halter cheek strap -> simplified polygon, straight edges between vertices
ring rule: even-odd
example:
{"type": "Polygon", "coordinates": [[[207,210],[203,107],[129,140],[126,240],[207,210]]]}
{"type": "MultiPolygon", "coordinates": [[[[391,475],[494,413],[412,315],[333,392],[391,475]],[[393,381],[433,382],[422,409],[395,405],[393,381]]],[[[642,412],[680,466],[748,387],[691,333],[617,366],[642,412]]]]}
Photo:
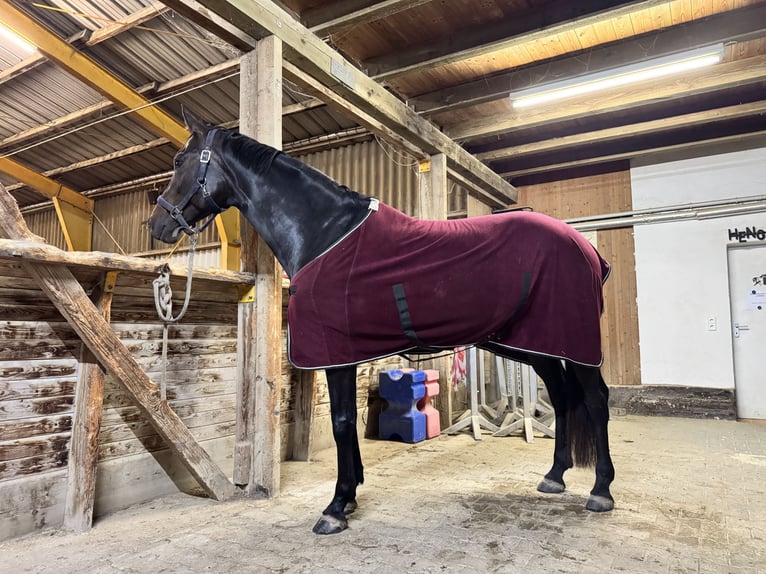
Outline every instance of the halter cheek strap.
{"type": "Polygon", "coordinates": [[[160,195],[157,199],[157,203],[168,212],[171,218],[176,221],[183,231],[189,235],[193,235],[201,232],[209,226],[218,214],[224,210],[215,201],[206,186],[206,175],[212,155],[211,146],[218,127],[208,131],[202,151],[200,152],[199,165],[197,176],[195,184],[186,194],[178,205],[174,206],[160,195]],[[183,216],[182,211],[186,207],[198,190],[202,190],[202,196],[211,208],[212,212],[210,216],[200,228],[193,228],[186,220],[183,216]]]}

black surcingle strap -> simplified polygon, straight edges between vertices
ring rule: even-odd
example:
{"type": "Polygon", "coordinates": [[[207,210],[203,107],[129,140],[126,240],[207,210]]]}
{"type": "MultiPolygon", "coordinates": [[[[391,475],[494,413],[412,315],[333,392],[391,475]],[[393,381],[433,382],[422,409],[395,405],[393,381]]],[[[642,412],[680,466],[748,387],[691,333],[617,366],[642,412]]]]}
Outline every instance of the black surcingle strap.
{"type": "Polygon", "coordinates": [[[402,328],[405,335],[410,341],[414,345],[419,348],[425,348],[427,347],[418,337],[414,329],[404,289],[403,284],[397,284],[393,286],[393,292],[402,328]]]}

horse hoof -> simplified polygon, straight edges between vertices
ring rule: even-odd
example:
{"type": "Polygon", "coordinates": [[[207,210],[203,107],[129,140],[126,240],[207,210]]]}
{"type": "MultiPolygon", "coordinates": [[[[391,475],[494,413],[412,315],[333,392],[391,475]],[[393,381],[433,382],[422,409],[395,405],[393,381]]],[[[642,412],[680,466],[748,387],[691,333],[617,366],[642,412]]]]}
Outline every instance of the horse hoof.
{"type": "Polygon", "coordinates": [[[358,505],[357,505],[356,501],[351,501],[347,503],[346,504],[344,508],[344,514],[347,516],[351,514],[357,509],[358,505]]]}
{"type": "Polygon", "coordinates": [[[347,520],[342,520],[327,514],[323,514],[313,528],[313,533],[320,535],[326,535],[339,533],[346,529],[348,526],[347,520]]]}
{"type": "Polygon", "coordinates": [[[557,494],[562,493],[565,489],[565,485],[548,478],[543,478],[537,487],[537,491],[549,494],[557,494]]]}
{"type": "Polygon", "coordinates": [[[586,505],[586,509],[595,512],[605,512],[613,510],[614,506],[614,500],[610,497],[601,496],[597,495],[591,495],[588,500],[586,505]]]}

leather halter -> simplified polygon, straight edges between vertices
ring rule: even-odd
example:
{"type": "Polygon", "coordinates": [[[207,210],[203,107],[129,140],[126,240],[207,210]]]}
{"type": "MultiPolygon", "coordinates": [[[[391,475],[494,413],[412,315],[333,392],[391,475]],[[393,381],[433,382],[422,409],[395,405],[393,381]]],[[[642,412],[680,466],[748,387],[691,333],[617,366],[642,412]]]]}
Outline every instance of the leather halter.
{"type": "Polygon", "coordinates": [[[193,235],[201,232],[209,226],[218,214],[224,211],[215,201],[212,197],[206,186],[206,176],[208,168],[212,155],[211,147],[213,139],[219,128],[214,128],[208,132],[203,149],[200,153],[199,163],[200,163],[195,184],[185,195],[178,205],[174,206],[162,196],[157,197],[157,203],[166,210],[172,219],[177,222],[183,231],[189,235],[193,235]],[[213,211],[207,221],[199,228],[192,228],[183,216],[182,211],[188,204],[192,198],[201,189],[202,195],[213,211]]]}

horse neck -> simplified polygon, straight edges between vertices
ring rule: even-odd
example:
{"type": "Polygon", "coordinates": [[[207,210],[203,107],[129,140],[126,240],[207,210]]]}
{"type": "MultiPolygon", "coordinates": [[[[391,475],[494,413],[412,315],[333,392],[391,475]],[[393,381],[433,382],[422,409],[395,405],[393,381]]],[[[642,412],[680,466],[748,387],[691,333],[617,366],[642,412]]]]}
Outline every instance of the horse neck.
{"type": "Polygon", "coordinates": [[[236,162],[233,169],[235,182],[233,187],[240,192],[235,204],[267,244],[290,278],[296,272],[335,243],[363,220],[368,211],[370,199],[349,191],[318,171],[284,154],[272,150],[268,162],[236,162]],[[267,163],[265,169],[258,170],[251,167],[252,163],[262,166],[267,163]]]}

